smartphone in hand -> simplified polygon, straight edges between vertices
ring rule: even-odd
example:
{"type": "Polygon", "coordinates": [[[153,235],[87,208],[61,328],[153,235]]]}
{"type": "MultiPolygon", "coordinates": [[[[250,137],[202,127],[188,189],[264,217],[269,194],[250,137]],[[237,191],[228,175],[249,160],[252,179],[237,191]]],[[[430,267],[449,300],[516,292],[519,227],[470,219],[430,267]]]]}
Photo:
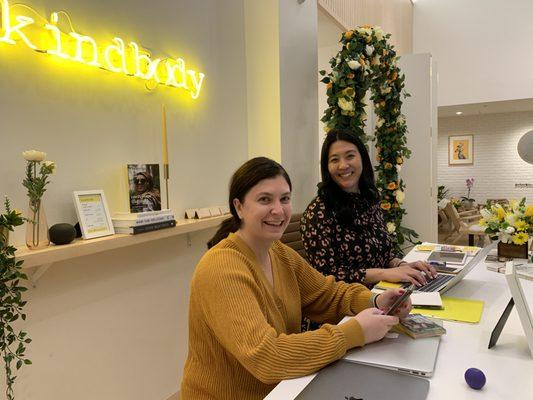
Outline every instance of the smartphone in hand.
{"type": "Polygon", "coordinates": [[[400,297],[399,296],[386,313],[386,315],[393,315],[398,308],[403,302],[407,300],[412,293],[414,291],[415,287],[412,283],[400,297]]]}

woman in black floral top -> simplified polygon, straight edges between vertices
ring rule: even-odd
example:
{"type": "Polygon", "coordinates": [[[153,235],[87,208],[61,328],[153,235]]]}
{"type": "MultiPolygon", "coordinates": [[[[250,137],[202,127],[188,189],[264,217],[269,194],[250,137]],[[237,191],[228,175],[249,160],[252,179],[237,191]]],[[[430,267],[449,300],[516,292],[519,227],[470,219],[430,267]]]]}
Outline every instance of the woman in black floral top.
{"type": "Polygon", "coordinates": [[[393,282],[411,282],[418,286],[427,282],[425,274],[436,277],[436,270],[424,261],[408,263],[394,255],[392,239],[388,232],[379,205],[378,192],[374,182],[373,170],[368,153],[363,143],[351,131],[338,129],[329,132],[323,144],[321,154],[321,169],[322,181],[319,186],[318,195],[308,206],[302,217],[301,224],[302,238],[309,262],[316,269],[326,275],[334,275],[336,279],[351,283],[357,282],[371,286],[381,280],[393,282]]]}

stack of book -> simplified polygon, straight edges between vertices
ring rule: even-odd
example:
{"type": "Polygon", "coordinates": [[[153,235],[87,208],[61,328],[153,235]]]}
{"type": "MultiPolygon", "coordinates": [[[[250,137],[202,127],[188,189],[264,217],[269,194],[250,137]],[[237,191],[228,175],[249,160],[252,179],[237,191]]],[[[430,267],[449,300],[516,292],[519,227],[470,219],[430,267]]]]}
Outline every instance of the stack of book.
{"type": "Polygon", "coordinates": [[[423,338],[435,336],[440,336],[446,333],[446,329],[434,321],[422,315],[418,314],[410,314],[403,319],[401,319],[399,324],[395,326],[395,330],[404,333],[413,338],[423,338]]]}
{"type": "Polygon", "coordinates": [[[166,208],[165,210],[134,213],[117,213],[113,216],[112,220],[115,232],[116,233],[131,234],[135,234],[173,227],[176,226],[176,222],[173,212],[166,208]]]}

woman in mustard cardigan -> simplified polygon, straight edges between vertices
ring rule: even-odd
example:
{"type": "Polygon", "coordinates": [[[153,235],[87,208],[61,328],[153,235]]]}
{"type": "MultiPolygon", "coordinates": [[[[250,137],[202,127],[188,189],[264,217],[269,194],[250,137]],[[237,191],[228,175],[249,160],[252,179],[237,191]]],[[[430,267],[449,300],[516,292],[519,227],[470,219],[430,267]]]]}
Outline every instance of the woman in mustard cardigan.
{"type": "Polygon", "coordinates": [[[229,203],[232,217],[224,222],[208,244],[210,249],[201,259],[192,278],[189,314],[189,351],[180,392],[182,400],[224,399],[233,400],[263,399],[281,380],[307,375],[342,357],[349,349],[379,340],[398,322],[398,318],[407,315],[411,307],[409,300],[402,306],[395,317],[383,314],[403,291],[399,289],[390,290],[375,296],[363,285],[338,282],[331,276],[326,277],[314,269],[293,250],[279,241],[291,218],[291,181],[282,166],[268,158],[258,157],[248,161],[235,172],[230,183],[229,203]],[[300,326],[302,313],[324,324],[316,331],[301,333],[300,326]],[[338,324],[345,315],[356,316],[347,322],[338,324]]]}

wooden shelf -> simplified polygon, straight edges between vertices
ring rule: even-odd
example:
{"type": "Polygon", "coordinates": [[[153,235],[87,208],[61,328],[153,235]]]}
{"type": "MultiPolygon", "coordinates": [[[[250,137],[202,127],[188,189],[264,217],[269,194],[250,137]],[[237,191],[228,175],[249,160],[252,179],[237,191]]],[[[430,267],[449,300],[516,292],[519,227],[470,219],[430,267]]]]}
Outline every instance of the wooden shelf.
{"type": "Polygon", "coordinates": [[[22,246],[16,251],[15,255],[18,260],[23,260],[22,268],[27,269],[36,267],[40,267],[32,276],[33,283],[39,278],[50,265],[57,262],[90,255],[120,248],[160,239],[187,234],[198,231],[218,226],[221,222],[229,217],[229,215],[200,219],[194,219],[178,220],[175,227],[135,235],[125,234],[119,234],[98,238],[86,240],[78,239],[70,244],[57,246],[51,245],[43,249],[29,250],[26,246],[22,246]]]}

